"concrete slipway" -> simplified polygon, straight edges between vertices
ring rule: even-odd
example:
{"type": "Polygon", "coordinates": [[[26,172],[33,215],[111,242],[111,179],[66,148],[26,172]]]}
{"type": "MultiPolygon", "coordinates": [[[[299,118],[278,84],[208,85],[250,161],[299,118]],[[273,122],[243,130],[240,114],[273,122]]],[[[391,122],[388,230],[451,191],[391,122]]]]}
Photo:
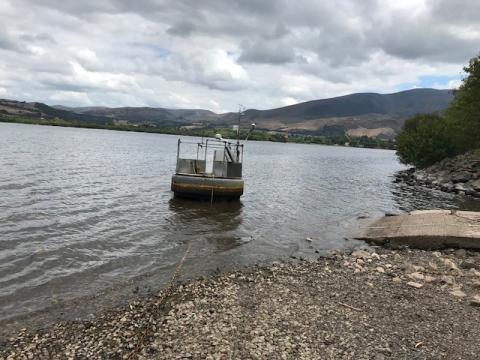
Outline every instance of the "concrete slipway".
{"type": "Polygon", "coordinates": [[[407,245],[412,247],[426,249],[452,247],[459,248],[480,249],[480,212],[475,212],[448,210],[423,210],[395,216],[387,216],[371,224],[359,238],[368,242],[380,245],[389,244],[394,247],[407,245]]]}

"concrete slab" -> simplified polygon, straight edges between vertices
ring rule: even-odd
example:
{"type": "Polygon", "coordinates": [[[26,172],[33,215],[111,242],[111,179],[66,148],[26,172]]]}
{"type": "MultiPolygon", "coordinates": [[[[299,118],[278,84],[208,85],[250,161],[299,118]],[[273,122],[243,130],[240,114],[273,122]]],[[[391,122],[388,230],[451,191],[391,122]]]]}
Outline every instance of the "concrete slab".
{"type": "Polygon", "coordinates": [[[448,247],[478,249],[480,250],[480,212],[473,212],[449,210],[425,210],[423,211],[413,211],[408,214],[384,217],[369,226],[363,235],[358,238],[369,242],[382,245],[387,244],[395,247],[407,245],[411,247],[427,249],[435,249],[448,247]]]}

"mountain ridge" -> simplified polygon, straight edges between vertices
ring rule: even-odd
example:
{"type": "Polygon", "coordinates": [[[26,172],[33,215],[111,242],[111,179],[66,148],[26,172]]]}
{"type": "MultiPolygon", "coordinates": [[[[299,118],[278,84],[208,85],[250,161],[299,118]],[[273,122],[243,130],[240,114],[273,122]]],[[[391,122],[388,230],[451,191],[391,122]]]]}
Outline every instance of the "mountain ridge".
{"type": "MultiPolygon", "coordinates": [[[[303,102],[278,108],[264,110],[250,109],[243,111],[242,121],[247,127],[252,122],[256,122],[258,127],[264,130],[319,135],[337,135],[345,133],[355,136],[359,134],[376,134],[372,137],[393,138],[403,125],[406,119],[418,113],[442,112],[453,98],[453,90],[445,90],[418,88],[388,94],[370,93],[355,93],[336,97],[303,102]]],[[[68,120],[106,124],[146,124],[157,127],[220,127],[235,124],[238,118],[238,113],[230,112],[217,114],[209,110],[199,109],[179,109],[144,107],[104,107],[100,106],[80,107],[69,107],[61,105],[50,106],[36,102],[31,103],[0,99],[0,113],[10,113],[20,112],[20,114],[41,117],[59,117],[68,120]]]]}

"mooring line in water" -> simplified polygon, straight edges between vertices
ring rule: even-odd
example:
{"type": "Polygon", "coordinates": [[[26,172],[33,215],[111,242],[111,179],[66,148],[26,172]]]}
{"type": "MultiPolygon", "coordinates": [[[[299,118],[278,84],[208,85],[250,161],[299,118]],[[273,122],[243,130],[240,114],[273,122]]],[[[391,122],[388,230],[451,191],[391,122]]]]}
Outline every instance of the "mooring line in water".
{"type": "MultiPolygon", "coordinates": [[[[190,251],[193,242],[189,242],[184,254],[178,263],[164,291],[160,294],[159,299],[155,304],[153,310],[158,310],[159,307],[163,302],[173,291],[175,283],[181,271],[183,265],[190,251]]],[[[141,336],[136,346],[130,353],[127,357],[127,359],[131,359],[133,355],[138,354],[140,349],[141,345],[145,343],[145,339],[147,338],[149,330],[151,331],[149,327],[147,327],[141,336]]]]}
{"type": "Polygon", "coordinates": [[[213,205],[214,189],[214,175],[212,171],[212,181],[211,196],[211,205],[213,205]]]}
{"type": "Polygon", "coordinates": [[[179,274],[189,252],[191,248],[192,242],[189,242],[186,250],[183,256],[177,265],[177,266],[168,284],[167,289],[169,290],[174,287],[173,286],[179,274]]]}

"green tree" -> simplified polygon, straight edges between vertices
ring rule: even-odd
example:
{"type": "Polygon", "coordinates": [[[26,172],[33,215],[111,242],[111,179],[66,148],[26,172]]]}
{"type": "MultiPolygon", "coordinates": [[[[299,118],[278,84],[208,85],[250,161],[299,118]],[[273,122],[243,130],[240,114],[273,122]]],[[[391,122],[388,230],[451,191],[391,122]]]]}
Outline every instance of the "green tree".
{"type": "Polygon", "coordinates": [[[452,136],[459,153],[480,147],[480,55],[470,60],[469,65],[463,69],[469,75],[463,80],[462,84],[456,92],[454,99],[445,114],[447,120],[451,126],[452,136]]]}
{"type": "Polygon", "coordinates": [[[420,168],[428,166],[446,157],[455,155],[456,151],[455,146],[452,140],[449,124],[442,117],[432,114],[420,114],[406,121],[403,130],[397,137],[397,154],[402,162],[408,164],[412,164],[420,168]]]}
{"type": "Polygon", "coordinates": [[[437,115],[418,115],[406,121],[402,130],[397,137],[397,154],[402,162],[420,167],[425,167],[445,158],[466,152],[480,147],[480,55],[470,60],[469,65],[463,68],[467,75],[463,80],[461,86],[455,93],[453,101],[446,110],[443,118],[437,115]]]}

